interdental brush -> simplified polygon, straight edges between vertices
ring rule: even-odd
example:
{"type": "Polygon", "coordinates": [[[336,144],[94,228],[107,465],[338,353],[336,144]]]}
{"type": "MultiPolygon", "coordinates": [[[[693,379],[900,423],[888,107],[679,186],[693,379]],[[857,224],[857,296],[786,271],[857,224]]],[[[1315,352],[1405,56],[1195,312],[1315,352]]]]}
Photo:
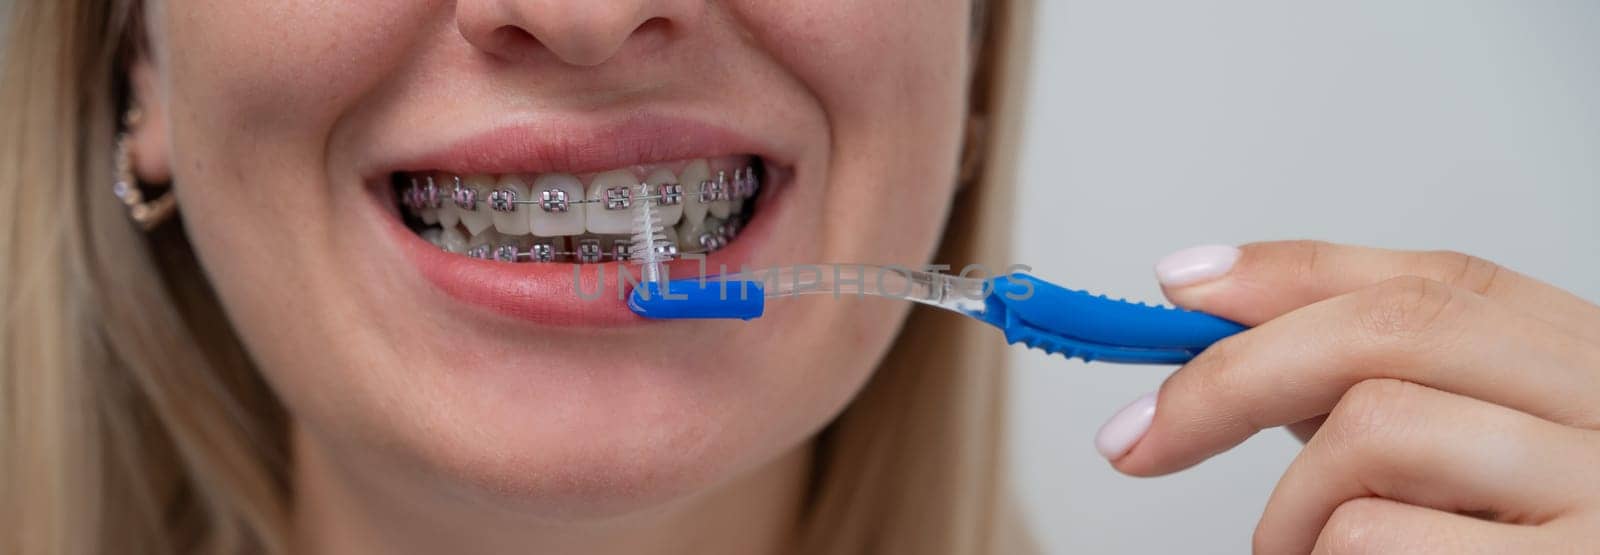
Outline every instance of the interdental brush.
{"type": "Polygon", "coordinates": [[[726,276],[674,280],[662,285],[652,284],[647,294],[635,287],[628,304],[634,313],[650,319],[753,319],[762,316],[766,299],[807,295],[869,295],[907,300],[969,316],[1001,329],[1009,343],[1018,343],[1053,354],[1090,361],[1136,364],[1180,364],[1188,361],[1213,343],[1247,329],[1242,325],[1207,314],[1169,307],[1147,305],[1065,288],[1025,273],[1013,273],[988,280],[870,265],[816,265],[762,270],[726,276]],[[843,272],[850,271],[858,278],[845,280],[843,272]]]}
{"type": "Polygon", "coordinates": [[[641,183],[639,187],[638,202],[634,202],[634,220],[635,232],[631,239],[630,256],[631,261],[641,265],[641,284],[655,285],[660,283],[662,274],[661,266],[672,259],[677,253],[675,244],[667,238],[657,210],[657,199],[650,196],[649,184],[641,183]]]}

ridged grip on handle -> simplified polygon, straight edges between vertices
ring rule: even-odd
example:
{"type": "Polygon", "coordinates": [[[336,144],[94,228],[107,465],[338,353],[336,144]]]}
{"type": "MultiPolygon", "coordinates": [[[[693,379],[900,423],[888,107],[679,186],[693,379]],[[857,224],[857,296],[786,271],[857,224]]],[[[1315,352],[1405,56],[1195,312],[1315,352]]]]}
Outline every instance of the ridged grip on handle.
{"type": "Polygon", "coordinates": [[[980,318],[1004,331],[1007,340],[1051,353],[1091,361],[1138,364],[1180,364],[1188,361],[1215,342],[1246,330],[1245,326],[1205,313],[1125,301],[1065,288],[1026,274],[1013,274],[991,280],[992,293],[987,296],[985,312],[980,318]]]}

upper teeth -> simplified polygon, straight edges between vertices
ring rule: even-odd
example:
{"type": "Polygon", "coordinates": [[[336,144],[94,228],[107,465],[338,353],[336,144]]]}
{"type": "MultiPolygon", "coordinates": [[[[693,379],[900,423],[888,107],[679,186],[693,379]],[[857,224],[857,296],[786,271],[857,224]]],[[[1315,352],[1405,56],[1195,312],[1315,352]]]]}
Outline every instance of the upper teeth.
{"type": "MultiPolygon", "coordinates": [[[[633,232],[632,204],[644,200],[639,192],[641,182],[659,207],[661,224],[680,227],[682,236],[693,230],[692,244],[679,245],[689,250],[719,243],[699,237],[713,227],[705,225],[709,214],[719,224],[742,212],[743,202],[755,196],[759,186],[753,168],[736,165],[741,158],[730,163],[727,159],[687,161],[677,173],[666,167],[614,170],[593,175],[586,188],[578,176],[560,173],[461,176],[442,172],[410,174],[400,196],[403,205],[426,224],[439,224],[444,231],[426,236],[448,250],[504,259],[510,251],[496,252],[497,247],[516,242],[519,236],[551,238],[589,234],[607,236],[633,232]],[[452,234],[459,223],[471,239],[452,234]],[[495,242],[485,253],[471,250],[485,245],[495,242]]],[[[588,251],[573,254],[574,258],[591,262],[595,245],[586,242],[588,251]]],[[[536,253],[524,250],[524,259],[536,253]]]]}

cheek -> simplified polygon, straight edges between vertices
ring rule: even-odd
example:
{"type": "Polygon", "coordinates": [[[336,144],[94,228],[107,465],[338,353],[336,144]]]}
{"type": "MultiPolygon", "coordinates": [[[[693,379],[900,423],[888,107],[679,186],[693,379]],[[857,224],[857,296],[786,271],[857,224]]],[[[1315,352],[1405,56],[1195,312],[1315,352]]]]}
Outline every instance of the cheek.
{"type": "Polygon", "coordinates": [[[828,0],[799,3],[764,2],[749,13],[760,19],[766,46],[818,98],[830,129],[830,157],[826,178],[828,223],[825,235],[829,250],[850,259],[917,264],[924,263],[935,245],[953,192],[957,155],[966,108],[970,4],[968,0],[891,0],[872,2],[828,0]]]}
{"type": "Polygon", "coordinates": [[[316,259],[324,249],[302,248],[333,240],[336,207],[349,204],[332,196],[359,194],[353,188],[330,186],[330,132],[353,106],[385,81],[405,59],[411,41],[385,40],[381,37],[408,36],[439,19],[424,13],[434,2],[407,2],[282,0],[267,2],[220,0],[169,0],[155,12],[164,101],[169,116],[173,177],[191,239],[231,313],[248,325],[257,313],[278,315],[316,286],[300,268],[327,266],[334,261],[316,259]]]}
{"type": "Polygon", "coordinates": [[[970,0],[883,0],[866,3],[854,0],[818,0],[801,3],[774,1],[753,2],[748,11],[761,29],[763,45],[812,88],[837,117],[930,115],[924,111],[929,107],[947,108],[959,98],[966,69],[966,47],[970,0]]]}
{"type": "MultiPolygon", "coordinates": [[[[420,12],[433,2],[168,0],[158,15],[165,112],[169,114],[173,177],[185,226],[209,279],[252,352],[281,391],[286,380],[324,385],[343,374],[309,375],[306,337],[344,337],[360,316],[319,301],[346,297],[326,292],[339,284],[306,269],[342,267],[343,262],[330,258],[329,250],[306,245],[327,245],[336,239],[337,207],[351,205],[347,197],[362,193],[354,187],[333,187],[329,180],[330,131],[357,101],[379,86],[405,59],[408,41],[378,40],[386,36],[404,36],[432,20],[420,12]],[[282,332],[285,325],[301,328],[296,335],[282,332]]],[[[359,350],[353,344],[327,358],[359,350]]],[[[335,361],[317,359],[326,371],[335,361]]]]}
{"type": "MultiPolygon", "coordinates": [[[[352,104],[380,83],[404,57],[405,41],[374,40],[384,36],[402,36],[425,19],[405,10],[419,10],[427,3],[403,2],[378,10],[380,2],[290,0],[267,2],[241,2],[222,0],[173,0],[159,12],[166,111],[170,116],[174,177],[187,220],[194,227],[228,236],[238,230],[253,230],[254,238],[243,237],[229,248],[272,251],[274,238],[282,242],[299,239],[282,221],[324,222],[319,211],[327,211],[329,131],[352,104]]],[[[201,243],[218,241],[198,236],[201,243]]]]}
{"type": "Polygon", "coordinates": [[[270,2],[202,1],[178,1],[166,9],[164,25],[174,105],[185,108],[174,115],[191,114],[209,126],[235,130],[236,137],[287,132],[316,127],[339,116],[351,101],[373,86],[403,60],[407,40],[383,40],[387,37],[408,37],[431,19],[423,16],[429,2],[404,2],[283,0],[270,2]]]}

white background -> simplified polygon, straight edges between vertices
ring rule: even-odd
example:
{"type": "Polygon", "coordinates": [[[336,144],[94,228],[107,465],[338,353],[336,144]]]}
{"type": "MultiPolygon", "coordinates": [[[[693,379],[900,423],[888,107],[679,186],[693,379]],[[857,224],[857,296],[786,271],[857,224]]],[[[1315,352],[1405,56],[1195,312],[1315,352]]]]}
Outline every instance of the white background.
{"type": "MultiPolygon", "coordinates": [[[[1166,252],[1200,243],[1312,238],[1399,248],[1456,249],[1484,256],[1596,300],[1600,293],[1600,1],[1580,0],[1279,2],[1238,0],[1195,2],[1041,0],[1037,19],[1034,85],[1017,218],[1017,260],[1067,285],[1141,299],[1161,298],[1149,267],[1166,252]]],[[[1262,505],[1299,445],[1283,430],[1269,431],[1190,471],[1159,479],[1134,479],[1114,473],[1091,446],[1095,430],[1123,404],[1156,387],[1171,369],[1072,363],[1019,348],[1014,351],[1014,473],[1034,531],[1050,553],[1245,553],[1262,505]]]]}

